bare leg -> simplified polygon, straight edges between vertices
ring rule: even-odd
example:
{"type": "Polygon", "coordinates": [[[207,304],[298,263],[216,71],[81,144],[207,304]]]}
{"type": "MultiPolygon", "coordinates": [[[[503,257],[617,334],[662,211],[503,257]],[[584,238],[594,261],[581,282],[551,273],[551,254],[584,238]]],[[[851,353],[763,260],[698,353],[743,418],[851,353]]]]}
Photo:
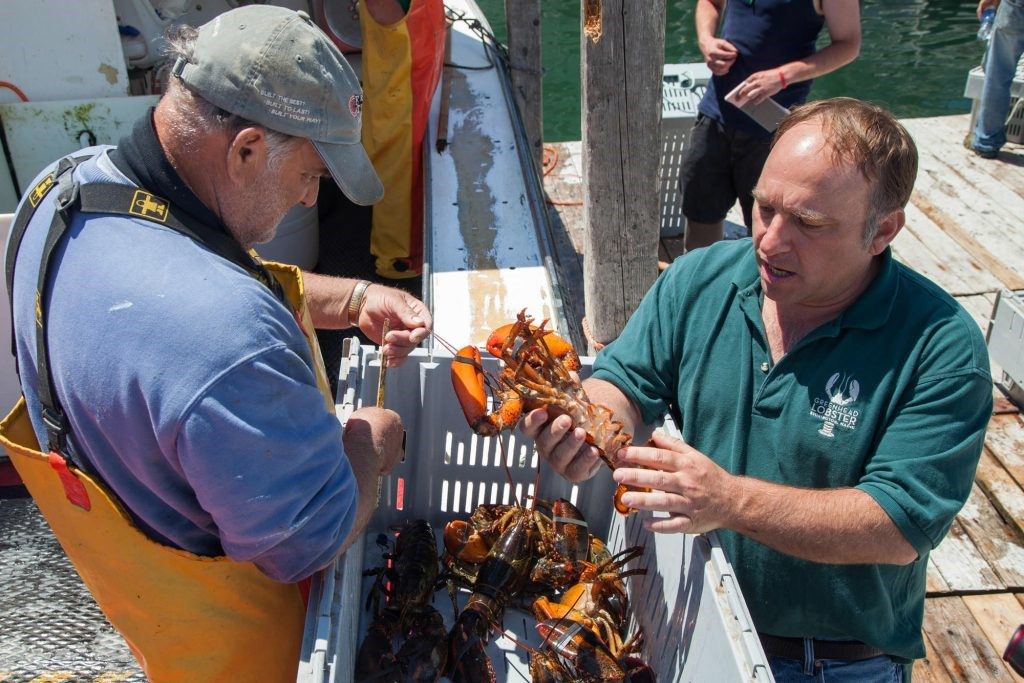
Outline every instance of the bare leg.
{"type": "Polygon", "coordinates": [[[709,245],[724,238],[724,221],[720,221],[715,223],[703,223],[687,220],[685,229],[684,242],[684,250],[688,252],[694,249],[704,247],[709,245]]]}

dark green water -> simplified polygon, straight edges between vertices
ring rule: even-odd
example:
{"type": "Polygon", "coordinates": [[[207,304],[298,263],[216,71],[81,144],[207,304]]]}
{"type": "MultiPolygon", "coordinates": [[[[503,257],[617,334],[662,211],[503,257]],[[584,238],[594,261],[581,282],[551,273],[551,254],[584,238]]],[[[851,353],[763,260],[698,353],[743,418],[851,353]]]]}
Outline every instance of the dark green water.
{"type": "MultiPolygon", "coordinates": [[[[861,0],[863,42],[860,56],[855,62],[815,81],[811,96],[815,99],[844,95],[872,101],[905,118],[965,113],[970,110],[970,101],[962,97],[968,70],[981,61],[983,46],[975,37],[978,25],[974,0],[861,0]]],[[[546,141],[580,140],[580,0],[542,0],[542,49],[544,70],[544,132],[546,141]]],[[[693,16],[694,0],[667,0],[665,62],[683,63],[704,61],[696,44],[693,16]]],[[[500,40],[506,40],[504,0],[477,0],[500,40]]]]}

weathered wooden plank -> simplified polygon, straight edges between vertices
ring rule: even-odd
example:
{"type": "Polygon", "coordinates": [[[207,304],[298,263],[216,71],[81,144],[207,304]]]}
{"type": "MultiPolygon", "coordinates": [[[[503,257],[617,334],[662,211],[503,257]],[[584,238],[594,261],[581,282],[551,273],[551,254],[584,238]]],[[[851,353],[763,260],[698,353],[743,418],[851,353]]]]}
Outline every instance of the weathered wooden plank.
{"type": "Polygon", "coordinates": [[[959,521],[955,519],[946,538],[929,555],[951,591],[983,591],[1002,590],[1006,588],[1005,584],[988,563],[961,525],[959,521]]]}
{"type": "Polygon", "coordinates": [[[981,456],[977,471],[976,482],[980,486],[1001,516],[1015,527],[1019,533],[1024,533],[1024,491],[1021,487],[986,447],[981,456]]]}
{"type": "Polygon", "coordinates": [[[568,323],[573,343],[579,348],[586,348],[581,323],[585,312],[581,296],[570,294],[583,291],[582,233],[580,229],[582,222],[581,176],[574,167],[571,151],[560,143],[546,145],[543,182],[550,227],[555,250],[554,259],[559,282],[563,292],[571,295],[563,295],[563,312],[568,323]]]}
{"type": "MultiPolygon", "coordinates": [[[[964,596],[964,602],[995,651],[1001,656],[1017,626],[1024,622],[1024,606],[1011,594],[994,594],[989,595],[964,596]]],[[[1007,671],[1013,678],[1017,678],[1009,665],[1004,662],[1007,671]]]]}
{"type": "Polygon", "coordinates": [[[914,205],[930,218],[1007,287],[1015,290],[1024,288],[1024,277],[1018,274],[1024,271],[1020,266],[1024,258],[1016,256],[1015,251],[1024,254],[1024,248],[1018,245],[987,245],[976,239],[973,234],[960,224],[962,217],[948,212],[936,202],[936,197],[941,196],[942,189],[937,190],[933,187],[922,187],[923,183],[918,182],[919,189],[914,191],[912,198],[914,205]],[[994,254],[1009,255],[1010,263],[1005,263],[994,254]]]}
{"type": "Polygon", "coordinates": [[[981,212],[975,220],[1002,221],[1016,221],[1024,210],[1024,196],[1012,185],[1024,180],[1024,173],[1009,164],[994,164],[977,156],[960,144],[953,144],[945,137],[949,135],[932,121],[926,120],[920,126],[916,120],[907,120],[908,127],[919,146],[920,160],[919,168],[928,168],[934,175],[957,187],[963,197],[982,196],[992,200],[992,214],[978,207],[981,212]]]}
{"type": "Polygon", "coordinates": [[[1008,589],[1013,590],[1024,588],[1024,537],[996,511],[991,502],[981,489],[975,485],[967,502],[957,517],[957,521],[973,542],[975,547],[1008,589]]]}
{"type": "Polygon", "coordinates": [[[915,205],[911,203],[906,208],[906,225],[893,242],[893,249],[902,261],[935,282],[950,294],[956,295],[995,291],[1004,285],[981,265],[976,259],[954,240],[915,205]]]}
{"type": "Polygon", "coordinates": [[[952,679],[941,660],[935,653],[935,649],[925,629],[923,635],[926,651],[925,658],[914,661],[912,677],[914,681],[928,683],[951,683],[952,679]]]}
{"type": "Polygon", "coordinates": [[[1009,164],[990,164],[978,159],[955,140],[950,140],[950,122],[938,122],[934,119],[910,119],[902,121],[919,145],[920,163],[912,202],[1005,284],[1016,289],[1023,280],[1019,274],[1024,272],[1024,236],[1006,228],[1019,224],[1024,211],[1024,199],[1006,185],[1006,178],[1020,178],[1023,172],[1009,164]]]}
{"type": "Polygon", "coordinates": [[[908,226],[904,228],[891,244],[894,258],[933,281],[946,291],[956,295],[975,291],[975,285],[970,284],[960,277],[957,269],[951,269],[934,254],[928,247],[908,226]]]}
{"type": "Polygon", "coordinates": [[[1024,423],[1018,415],[996,415],[990,420],[988,431],[986,435],[986,445],[993,455],[1003,466],[1010,475],[1019,485],[1024,486],[1024,423]]]}
{"type": "Polygon", "coordinates": [[[978,192],[991,193],[995,197],[1001,197],[1007,191],[1024,197],[1024,168],[1011,164],[997,163],[979,158],[962,144],[969,124],[969,115],[932,117],[921,119],[908,119],[903,122],[919,145],[919,151],[942,158],[956,168],[966,169],[965,178],[978,192]]]}
{"type": "Polygon", "coordinates": [[[934,559],[930,553],[927,567],[926,578],[926,593],[929,595],[942,595],[950,593],[951,590],[935,563],[934,559]]]}
{"type": "Polygon", "coordinates": [[[584,216],[584,267],[586,315],[595,338],[603,343],[616,338],[657,275],[657,244],[660,231],[659,184],[661,89],[664,58],[665,0],[632,3],[627,0],[605,0],[599,3],[583,2],[585,30],[581,34],[583,104],[584,216]]]}
{"type": "Polygon", "coordinates": [[[956,681],[1014,681],[1000,660],[1001,652],[997,653],[960,597],[939,597],[926,600],[924,621],[927,632],[935,651],[935,656],[941,659],[952,679],[956,681]]]}
{"type": "Polygon", "coordinates": [[[542,168],[543,150],[542,67],[541,52],[541,0],[505,0],[505,7],[512,90],[525,128],[527,143],[538,171],[542,168]]]}

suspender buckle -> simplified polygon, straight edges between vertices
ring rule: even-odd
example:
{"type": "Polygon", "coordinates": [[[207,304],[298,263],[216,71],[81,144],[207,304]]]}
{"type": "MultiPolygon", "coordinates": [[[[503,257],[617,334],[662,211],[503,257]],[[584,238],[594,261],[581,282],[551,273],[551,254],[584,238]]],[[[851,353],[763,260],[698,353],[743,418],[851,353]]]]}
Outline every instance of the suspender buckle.
{"type": "Polygon", "coordinates": [[[62,215],[66,220],[70,220],[69,211],[78,203],[80,183],[72,180],[72,176],[69,174],[61,177],[57,195],[55,199],[55,207],[62,215]]]}
{"type": "Polygon", "coordinates": [[[49,450],[60,453],[66,453],[67,437],[70,427],[66,416],[63,412],[47,406],[43,406],[41,410],[41,417],[46,429],[49,450]]]}

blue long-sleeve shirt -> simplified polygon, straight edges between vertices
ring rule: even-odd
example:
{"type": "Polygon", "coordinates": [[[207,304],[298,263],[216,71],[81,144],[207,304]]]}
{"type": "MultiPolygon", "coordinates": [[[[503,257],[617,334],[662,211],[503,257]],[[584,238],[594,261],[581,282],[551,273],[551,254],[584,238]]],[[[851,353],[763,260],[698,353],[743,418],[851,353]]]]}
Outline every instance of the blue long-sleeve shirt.
{"type": "MultiPolygon", "coordinates": [[[[326,408],[317,387],[310,351],[291,311],[254,277],[191,239],[152,222],[111,215],[76,214],[50,273],[48,328],[51,367],[58,397],[70,421],[73,449],[87,471],[98,477],[115,493],[137,523],[154,540],[202,555],[227,555],[238,561],[252,561],[273,579],[298,581],[333,560],[354,523],[358,488],[343,448],[340,423],[326,408]]],[[[52,216],[53,191],[43,201],[27,231],[18,257],[14,288],[14,316],[20,373],[32,423],[41,443],[45,443],[37,395],[34,294],[42,245],[52,216]]],[[[95,157],[75,169],[78,180],[134,184],[112,161],[111,148],[94,148],[95,157]]],[[[157,195],[190,193],[163,158],[145,162],[163,164],[165,187],[146,187],[157,195]]],[[[148,120],[134,130],[134,150],[159,150],[148,120]]]]}

